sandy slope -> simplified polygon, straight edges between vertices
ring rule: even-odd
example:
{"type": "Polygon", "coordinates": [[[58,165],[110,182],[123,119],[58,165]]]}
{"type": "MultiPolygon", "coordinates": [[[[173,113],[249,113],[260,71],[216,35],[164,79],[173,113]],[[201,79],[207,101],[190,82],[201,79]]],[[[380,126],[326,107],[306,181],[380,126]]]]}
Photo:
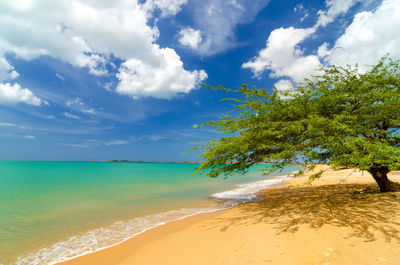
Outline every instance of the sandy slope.
{"type": "MultiPolygon", "coordinates": [[[[229,210],[216,213],[204,214],[173,222],[149,231],[117,246],[67,262],[62,264],[96,264],[139,265],[154,264],[176,265],[197,264],[353,264],[400,264],[400,191],[382,194],[377,192],[371,176],[350,169],[337,171],[327,169],[322,178],[315,181],[311,187],[302,185],[308,177],[292,179],[288,181],[292,187],[274,188],[261,192],[266,200],[241,205],[229,210]]],[[[390,179],[400,181],[400,174],[393,174],[390,179]]],[[[313,172],[328,168],[323,166],[317,166],[313,172]]]]}

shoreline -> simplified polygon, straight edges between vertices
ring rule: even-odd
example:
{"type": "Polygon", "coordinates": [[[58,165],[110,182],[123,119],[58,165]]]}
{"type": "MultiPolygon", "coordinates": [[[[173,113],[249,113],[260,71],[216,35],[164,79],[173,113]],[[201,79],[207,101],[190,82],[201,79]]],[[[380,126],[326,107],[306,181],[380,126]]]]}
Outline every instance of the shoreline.
{"type": "MultiPolygon", "coordinates": [[[[237,234],[224,235],[228,228],[215,229],[211,224],[233,220],[247,219],[242,210],[266,203],[264,196],[264,201],[252,202],[237,205],[232,208],[209,213],[202,213],[179,220],[172,221],[160,226],[148,230],[115,246],[63,262],[57,263],[62,265],[105,264],[125,265],[136,264],[157,264],[155,260],[161,261],[165,264],[187,264],[188,260],[193,264],[205,264],[204,255],[214,260],[218,257],[214,264],[251,264],[243,263],[242,256],[237,257],[235,253],[245,246],[251,248],[246,255],[257,257],[266,253],[254,249],[255,245],[251,244],[242,244],[241,240],[237,241],[237,234]],[[220,240],[229,247],[223,247],[225,255],[218,255],[215,249],[221,248],[220,240]],[[199,241],[200,247],[195,248],[196,252],[192,252],[194,241],[199,241]],[[226,259],[233,261],[229,263],[221,262],[226,259]],[[234,250],[238,244],[243,246],[234,250]],[[200,257],[198,252],[204,252],[200,257]]],[[[298,233],[285,231],[280,234],[274,234],[274,225],[257,223],[239,227],[234,226],[238,233],[251,242],[255,239],[260,239],[258,234],[265,234],[265,239],[274,238],[283,244],[274,246],[267,242],[262,242],[279,251],[289,248],[295,255],[286,262],[276,255],[271,254],[272,259],[266,259],[262,263],[252,262],[252,264],[266,264],[268,260],[280,262],[270,264],[309,264],[304,261],[303,252],[308,252],[309,248],[296,251],[292,244],[296,245],[297,236],[293,243],[287,239],[298,233]],[[260,230],[261,225],[269,229],[260,230]],[[294,260],[297,256],[301,257],[298,261],[294,260]]],[[[324,180],[318,179],[313,182],[313,188],[324,187],[329,187],[342,181],[351,184],[339,185],[344,187],[358,185],[366,185],[373,182],[371,177],[356,173],[351,169],[335,171],[328,169],[324,180]]],[[[341,248],[329,239],[336,237],[341,233],[347,234],[345,227],[339,229],[331,224],[321,225],[320,234],[308,228],[305,223],[295,228],[308,235],[307,243],[317,241],[322,238],[336,247],[327,247],[323,253],[313,258],[319,261],[328,259],[334,253],[332,249],[341,248]]],[[[304,176],[283,180],[278,186],[270,187],[258,193],[263,196],[284,190],[286,195],[286,190],[293,192],[303,192],[313,190],[309,187],[297,189],[292,189],[287,187],[302,184],[308,179],[308,175],[326,166],[319,165],[312,171],[307,171],[304,176]]],[[[389,244],[389,251],[392,256],[394,250],[400,258],[400,237],[397,244],[389,244]]],[[[351,260],[352,251],[350,255],[346,255],[347,263],[339,259],[340,263],[333,264],[353,264],[360,261],[351,260]]],[[[353,238],[343,240],[355,246],[362,243],[353,238]]],[[[368,244],[365,249],[358,246],[357,251],[373,252],[368,244]]],[[[377,264],[381,264],[382,260],[389,261],[388,254],[384,258],[376,257],[377,264]]],[[[379,241],[385,241],[384,236],[376,235],[379,241]]],[[[400,174],[395,175],[395,180],[400,181],[400,174]]],[[[314,248],[326,245],[319,242],[314,248]]],[[[400,227],[393,227],[400,232],[400,227]]],[[[400,208],[400,202],[395,206],[400,208]]],[[[388,262],[384,264],[397,264],[388,262]]],[[[297,196],[296,199],[303,199],[297,196]]],[[[378,232],[388,232],[384,230],[378,232]]],[[[371,245],[376,248],[375,244],[371,245]]]]}
{"type": "MultiPolygon", "coordinates": [[[[59,262],[54,262],[50,265],[74,265],[75,261],[79,260],[79,264],[87,264],[88,261],[81,262],[80,260],[87,256],[96,255],[100,253],[122,245],[126,243],[131,240],[135,240],[139,237],[147,237],[149,232],[166,234],[163,230],[170,230],[173,226],[175,231],[180,230],[179,226],[186,224],[193,224],[198,221],[207,219],[217,215],[217,214],[231,209],[237,207],[242,204],[252,203],[254,201],[252,200],[235,204],[235,205],[228,208],[218,209],[213,210],[205,212],[196,213],[186,216],[151,227],[120,242],[112,245],[101,248],[92,252],[84,253],[64,260],[59,262]],[[179,224],[175,228],[175,223],[179,224]],[[166,227],[162,229],[162,227],[166,227]]],[[[291,176],[299,170],[296,170],[286,175],[282,175],[272,176],[271,180],[272,179],[276,179],[281,180],[279,183],[275,183],[261,190],[257,191],[257,192],[253,194],[257,197],[264,191],[270,189],[276,188],[283,187],[290,185],[291,176]]],[[[142,238],[137,240],[142,241],[142,238]]],[[[95,162],[101,162],[100,160],[95,162]]],[[[144,241],[148,241],[146,238],[144,241]]]]}
{"type": "MultiPolygon", "coordinates": [[[[178,231],[180,226],[186,226],[183,224],[192,224],[202,220],[205,220],[212,217],[236,207],[242,204],[250,203],[259,200],[259,194],[266,190],[273,188],[282,187],[289,185],[287,182],[294,173],[299,171],[297,170],[290,172],[286,175],[282,175],[272,176],[272,178],[247,183],[239,184],[239,186],[248,184],[271,180],[280,180],[280,182],[268,185],[269,186],[258,191],[254,193],[253,192],[255,200],[252,200],[235,203],[234,205],[227,208],[217,209],[219,208],[212,209],[208,211],[191,214],[169,221],[156,225],[134,235],[118,243],[113,244],[96,250],[91,252],[80,254],[76,256],[60,261],[49,263],[52,265],[69,265],[69,264],[73,265],[78,259],[79,263],[78,264],[87,264],[85,260],[83,263],[80,260],[87,256],[96,255],[103,252],[108,252],[112,249],[120,246],[124,244],[129,244],[129,241],[135,240],[139,237],[138,241],[150,241],[147,239],[140,239],[143,237],[147,237],[147,235],[155,233],[168,234],[172,233],[170,230],[178,231]],[[165,232],[164,229],[169,231],[170,232],[165,232]]],[[[234,191],[235,189],[231,190],[218,192],[219,193],[234,191]]],[[[96,264],[102,264],[97,262],[96,262],[96,264]]],[[[133,244],[136,245],[137,243],[133,244]]]]}
{"type": "MultiPolygon", "coordinates": [[[[3,219],[9,222],[9,227],[27,231],[23,238],[15,234],[11,228],[8,234],[13,241],[2,240],[5,247],[1,247],[1,263],[8,264],[27,264],[34,265],[53,264],[75,258],[116,245],[150,228],[191,215],[207,211],[230,207],[239,202],[249,193],[254,193],[254,187],[258,190],[280,180],[264,181],[271,176],[262,175],[257,169],[269,167],[261,166],[257,167],[245,176],[238,175],[227,181],[194,176],[192,182],[188,173],[192,173],[193,165],[172,167],[170,171],[164,166],[156,166],[140,167],[137,180],[131,181],[131,170],[123,166],[120,171],[122,178],[116,178],[115,184],[112,170],[106,170],[111,174],[103,174],[100,169],[104,168],[91,165],[92,170],[99,170],[101,178],[94,177],[98,174],[81,174],[79,169],[88,167],[85,165],[67,164],[67,170],[57,164],[50,164],[59,170],[58,179],[70,174],[80,179],[79,175],[84,175],[91,185],[77,185],[75,189],[70,189],[77,195],[69,197],[71,203],[65,203],[63,196],[55,197],[54,204],[50,199],[51,205],[56,211],[43,212],[44,215],[37,215],[37,220],[27,218],[23,216],[17,219],[7,218],[7,214],[3,219]],[[237,197],[225,197],[218,199],[212,195],[227,191],[232,191],[238,187],[245,188],[233,192],[237,197]],[[110,188],[102,184],[112,179],[116,189],[123,192],[112,193],[110,188]],[[87,193],[75,191],[85,191],[87,186],[95,187],[87,193]],[[163,179],[164,170],[166,176],[172,176],[170,180],[163,179]],[[160,177],[153,177],[154,172],[160,172],[160,177]],[[136,193],[135,186],[144,187],[136,193]],[[43,231],[32,227],[40,225],[43,231]],[[126,182],[133,185],[120,185],[126,182]],[[249,183],[257,185],[246,187],[249,183]],[[142,183],[141,178],[147,180],[142,183]],[[85,200],[86,198],[95,200],[85,200]]],[[[285,175],[301,167],[295,166],[290,166],[274,175],[285,175]]],[[[45,168],[49,164],[30,162],[27,168],[45,168]]],[[[41,207],[41,203],[32,203],[30,208],[41,207]]],[[[49,198],[53,198],[54,190],[48,189],[49,198]]],[[[37,193],[38,199],[45,198],[44,194],[37,193]]],[[[66,190],[60,181],[61,194],[66,190]]],[[[44,177],[53,178],[52,176],[44,174],[44,177]]],[[[121,168],[117,166],[110,169],[121,168]]],[[[14,166],[19,166],[17,162],[14,166]]],[[[252,195],[247,196],[252,199],[252,195]]]]}
{"type": "Polygon", "coordinates": [[[159,228],[172,223],[177,222],[183,221],[189,218],[193,218],[197,216],[204,216],[208,215],[213,216],[214,213],[216,213],[227,210],[228,209],[216,209],[214,210],[213,210],[197,213],[187,215],[173,220],[160,223],[155,225],[135,234],[128,238],[123,240],[120,242],[103,247],[98,249],[94,251],[91,251],[87,253],[83,253],[72,257],[71,258],[67,258],[62,261],[52,262],[49,264],[54,265],[67,263],[76,259],[101,252],[118,246],[123,244],[128,241],[140,236],[148,232],[153,230],[157,230],[159,228]]]}
{"type": "Polygon", "coordinates": [[[170,235],[185,228],[190,226],[195,223],[217,216],[228,209],[222,209],[209,212],[199,213],[179,219],[171,221],[149,229],[115,245],[86,254],[69,259],[61,262],[51,263],[55,265],[90,264],[106,265],[107,264],[117,264],[127,257],[142,245],[150,243],[154,240],[170,235]],[[103,261],[103,256],[109,256],[103,261]],[[91,259],[95,259],[95,263],[92,263],[91,259]]]}
{"type": "MultiPolygon", "coordinates": [[[[151,212],[149,207],[149,214],[144,214],[131,217],[126,219],[120,218],[115,218],[108,224],[94,227],[90,229],[81,229],[82,231],[78,233],[73,233],[54,241],[49,244],[36,244],[33,242],[29,247],[19,247],[19,253],[8,259],[3,257],[5,264],[29,264],[33,265],[52,264],[56,264],[72,260],[116,246],[149,230],[167,223],[191,216],[208,212],[213,212],[233,207],[235,205],[251,200],[255,200],[255,193],[270,186],[276,182],[283,186],[282,179],[293,172],[303,168],[296,166],[291,166],[283,170],[267,176],[255,171],[248,178],[237,176],[237,178],[223,183],[221,179],[214,184],[201,185],[203,182],[208,184],[207,180],[193,183],[188,183],[186,190],[194,190],[193,196],[184,196],[192,198],[201,195],[201,199],[196,199],[192,201],[187,201],[181,200],[175,205],[171,204],[169,208],[161,206],[151,212]]],[[[21,242],[27,241],[28,238],[16,238],[17,242],[16,247],[21,242]]],[[[102,213],[110,215],[106,209],[102,209],[102,213]]],[[[87,217],[92,218],[91,212],[89,212],[87,217]]],[[[168,199],[161,196],[160,201],[168,199]]],[[[111,197],[110,203],[115,202],[111,197]]],[[[176,197],[179,198],[180,193],[177,193],[176,197]]],[[[128,215],[130,211],[124,211],[128,215]]],[[[55,226],[61,222],[55,222],[55,226]]],[[[174,188],[173,191],[181,190],[174,188]]],[[[143,207],[147,207],[145,203],[143,207]]],[[[57,233],[56,229],[52,229],[57,233]]]]}

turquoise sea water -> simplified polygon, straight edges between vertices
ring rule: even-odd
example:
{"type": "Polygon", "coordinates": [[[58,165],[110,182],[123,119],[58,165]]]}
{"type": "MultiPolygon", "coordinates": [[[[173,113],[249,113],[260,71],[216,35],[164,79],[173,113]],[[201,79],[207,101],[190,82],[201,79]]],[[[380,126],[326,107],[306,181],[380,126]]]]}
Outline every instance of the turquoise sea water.
{"type": "MultiPolygon", "coordinates": [[[[268,165],[258,165],[246,175],[233,176],[226,179],[221,178],[213,179],[204,175],[192,174],[197,164],[163,163],[103,163],[81,162],[46,162],[0,161],[0,264],[50,264],[95,251],[121,242],[148,229],[164,223],[198,213],[205,212],[228,207],[236,203],[252,200],[255,192],[270,185],[279,183],[283,178],[263,176],[257,169],[268,167],[268,165]]],[[[281,172],[277,172],[273,175],[285,175],[300,168],[297,166],[288,166],[281,172]]]]}

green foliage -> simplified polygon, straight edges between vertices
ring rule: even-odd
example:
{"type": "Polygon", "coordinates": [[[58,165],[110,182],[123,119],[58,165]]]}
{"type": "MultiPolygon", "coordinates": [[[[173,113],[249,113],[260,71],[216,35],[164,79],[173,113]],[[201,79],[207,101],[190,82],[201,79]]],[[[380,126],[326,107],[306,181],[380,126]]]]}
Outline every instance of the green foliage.
{"type": "Polygon", "coordinates": [[[203,157],[204,161],[197,170],[204,171],[213,178],[222,174],[227,176],[236,172],[243,173],[253,164],[268,161],[277,163],[274,169],[295,162],[318,163],[327,163],[335,167],[357,167],[364,171],[379,167],[384,167],[390,170],[400,169],[400,63],[384,57],[380,62],[365,73],[360,73],[357,66],[335,67],[320,70],[318,75],[308,79],[291,91],[282,92],[275,89],[271,95],[264,89],[250,88],[245,85],[235,91],[219,86],[213,89],[222,90],[237,95],[227,100],[235,101],[234,110],[222,116],[219,120],[207,122],[201,126],[212,126],[223,135],[220,138],[194,148],[204,150],[203,157]]]}

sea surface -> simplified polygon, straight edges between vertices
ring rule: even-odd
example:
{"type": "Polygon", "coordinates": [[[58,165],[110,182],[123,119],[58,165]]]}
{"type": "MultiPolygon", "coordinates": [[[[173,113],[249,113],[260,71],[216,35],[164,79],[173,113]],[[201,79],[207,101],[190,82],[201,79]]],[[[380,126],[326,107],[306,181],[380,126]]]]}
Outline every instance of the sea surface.
{"type": "Polygon", "coordinates": [[[82,162],[0,161],[0,265],[15,264],[43,265],[56,263],[118,244],[147,230],[171,221],[204,212],[208,212],[231,207],[236,204],[256,200],[255,192],[279,183],[290,173],[299,170],[300,166],[286,166],[283,170],[273,173],[274,176],[264,176],[259,170],[271,165],[256,165],[248,174],[232,176],[228,178],[211,178],[205,175],[193,174],[198,164],[182,163],[104,163],[82,162]]]}

